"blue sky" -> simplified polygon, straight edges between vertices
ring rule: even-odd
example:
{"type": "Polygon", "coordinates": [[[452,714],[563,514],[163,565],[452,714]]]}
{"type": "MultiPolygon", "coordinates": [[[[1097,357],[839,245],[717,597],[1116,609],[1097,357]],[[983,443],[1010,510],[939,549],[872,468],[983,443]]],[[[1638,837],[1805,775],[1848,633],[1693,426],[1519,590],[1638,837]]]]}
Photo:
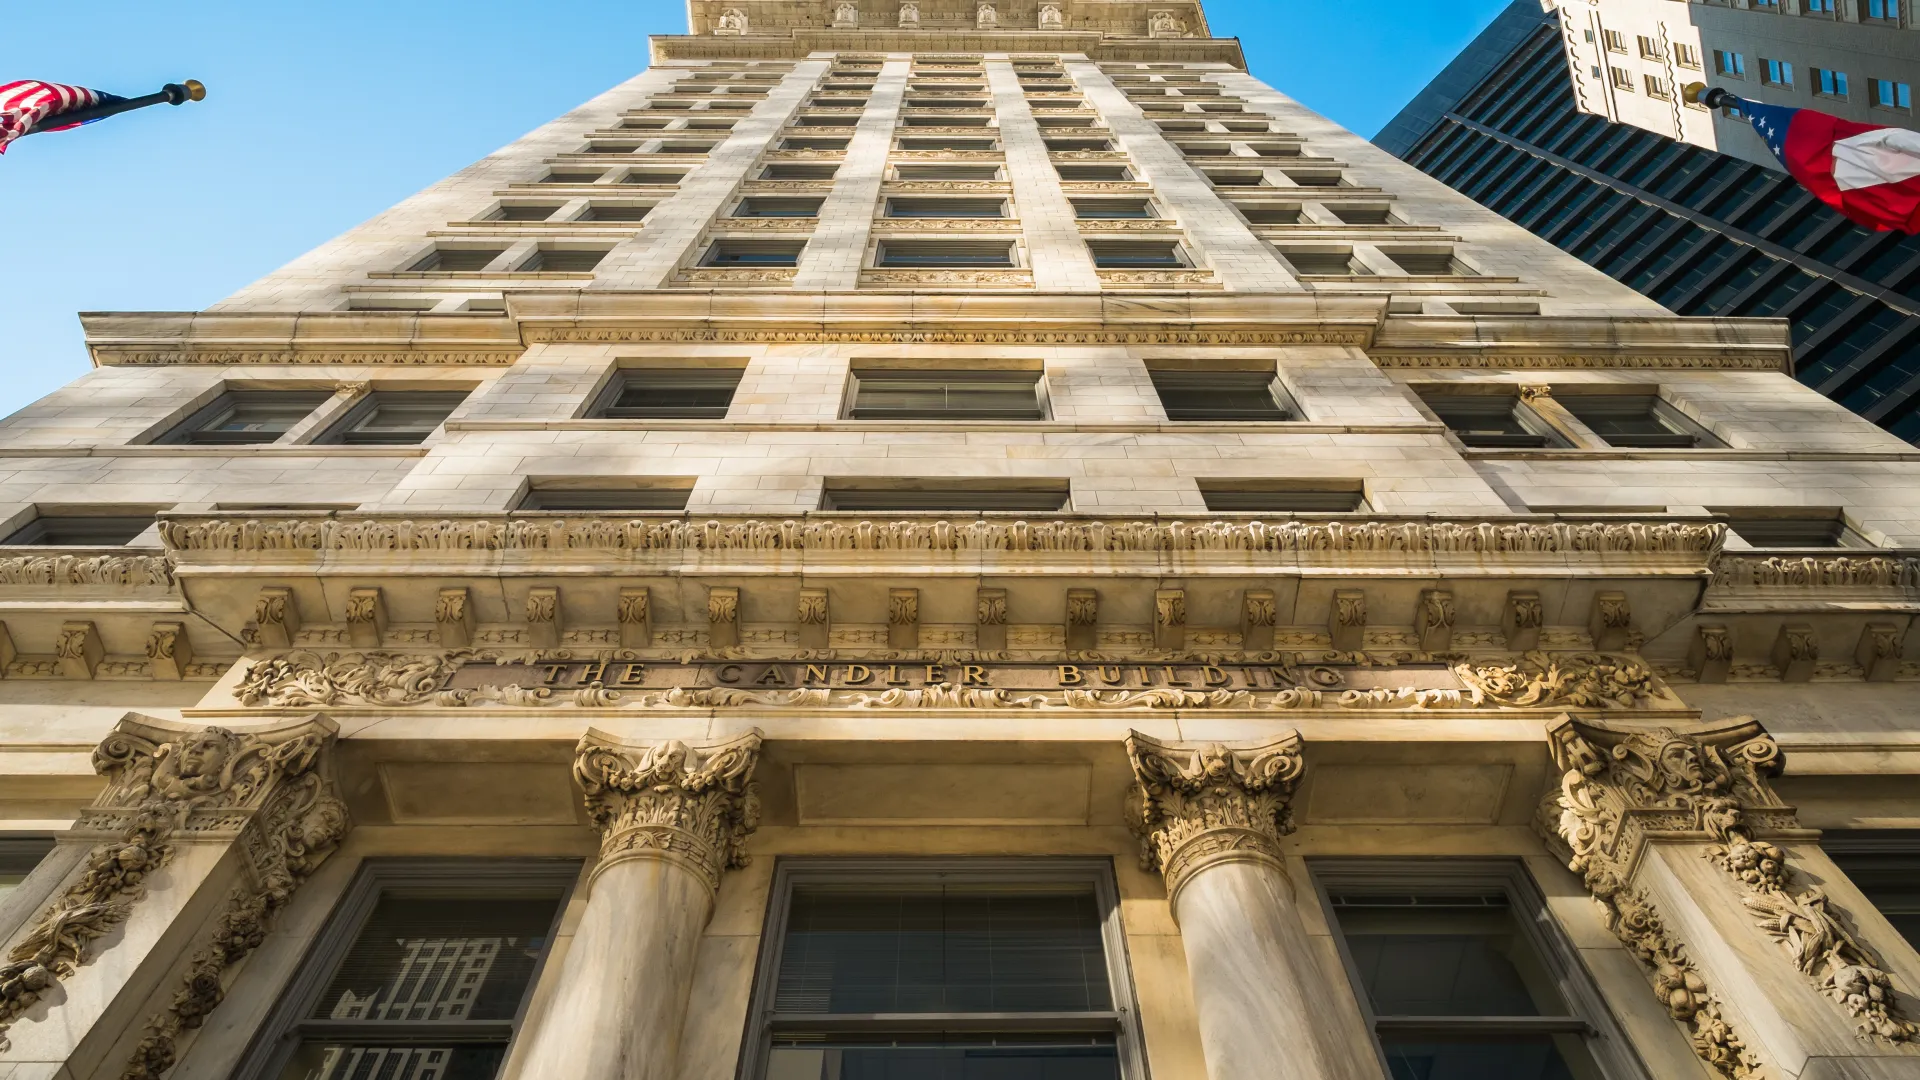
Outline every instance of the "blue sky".
{"type": "MultiPolygon", "coordinates": [[[[194,310],[211,302],[631,75],[645,64],[648,34],[685,32],[681,0],[342,0],[266,3],[255,0],[203,0],[185,5],[99,0],[77,21],[61,18],[0,40],[0,81],[33,77],[133,95],[191,76],[210,87],[206,102],[147,110],[74,132],[28,137],[0,157],[0,243],[8,286],[0,292],[0,414],[11,412],[88,370],[77,310],[194,310]]],[[[1359,133],[1371,136],[1504,6],[1507,1],[1321,3],[1304,0],[1207,0],[1215,34],[1241,37],[1254,74],[1359,133]]]]}

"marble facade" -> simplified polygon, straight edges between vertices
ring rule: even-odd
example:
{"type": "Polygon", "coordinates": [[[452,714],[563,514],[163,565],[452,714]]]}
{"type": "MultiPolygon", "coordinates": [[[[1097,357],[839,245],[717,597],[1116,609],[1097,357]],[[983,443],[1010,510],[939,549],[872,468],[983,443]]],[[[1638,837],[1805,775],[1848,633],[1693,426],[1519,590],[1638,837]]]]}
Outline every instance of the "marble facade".
{"type": "Polygon", "coordinates": [[[1920,1077],[1920,955],[1841,864],[1842,840],[1920,845],[1920,453],[1793,381],[1784,323],[1671,314],[1260,84],[1194,0],[1033,3],[691,0],[692,34],[655,39],[646,72],[202,312],[87,315],[94,372],[0,424],[0,525],[113,514],[153,520],[125,545],[11,544],[0,561],[0,1080],[271,1077],[294,1014],[372,875],[556,866],[571,881],[492,1076],[597,1080],[762,1080],[769,934],[791,869],[1096,867],[1111,900],[1120,1070],[1129,1080],[1384,1079],[1391,1035],[1358,983],[1336,911],[1342,881],[1499,881],[1530,898],[1598,1076],[1680,1078],[1920,1077]],[[848,404],[862,373],[934,369],[1032,373],[1037,419],[870,419],[848,404]],[[1155,385],[1170,372],[1268,375],[1290,411],[1268,419],[1182,419],[1155,385]],[[173,441],[170,432],[233,392],[306,392],[311,410],[266,441],[173,441]],[[719,416],[608,416],[609,396],[633,371],[737,377],[719,416]],[[1509,397],[1550,434],[1533,446],[1476,446],[1431,406],[1447,394],[1509,397]],[[336,437],[382,394],[465,394],[417,444],[336,437]],[[1700,435],[1693,446],[1618,446],[1583,402],[1649,395],[1700,435]],[[1007,266],[889,265],[888,243],[1001,242],[1007,266]],[[1347,510],[1218,510],[1209,501],[1266,492],[1354,493],[1347,510]],[[1061,492],[1057,511],[940,509],[941,496],[1032,488],[1061,492]],[[1739,525],[1829,515],[1844,544],[1782,547],[1739,525]],[[684,509],[538,509],[537,496],[614,492],[684,500],[684,509]],[[997,200],[1001,217],[898,217],[892,199],[997,200]],[[1114,238],[1177,247],[1178,266],[1109,266],[1114,238]],[[841,491],[913,493],[902,510],[832,510],[841,491]],[[715,263],[714,252],[799,243],[793,263],[715,263]],[[1089,199],[1148,203],[1150,217],[1076,217],[1089,199]],[[745,213],[753,199],[808,203],[810,215],[745,213]]]}

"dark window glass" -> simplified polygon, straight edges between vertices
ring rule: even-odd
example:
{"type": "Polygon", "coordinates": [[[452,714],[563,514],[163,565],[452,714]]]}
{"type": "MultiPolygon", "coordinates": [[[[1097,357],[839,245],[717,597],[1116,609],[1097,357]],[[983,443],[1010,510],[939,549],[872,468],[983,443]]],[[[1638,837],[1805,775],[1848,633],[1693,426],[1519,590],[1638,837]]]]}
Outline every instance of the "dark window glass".
{"type": "Polygon", "coordinates": [[[956,181],[989,182],[996,180],[1000,174],[997,165],[900,165],[895,168],[901,181],[956,181]]]}
{"type": "Polygon", "coordinates": [[[1920,946],[1920,836],[1912,833],[1862,834],[1849,835],[1843,832],[1830,832],[1821,840],[1827,852],[1851,881],[1910,944],[1920,946]]]}
{"type": "Polygon", "coordinates": [[[1012,245],[1006,242],[920,241],[885,241],[879,247],[877,266],[893,268],[979,268],[1008,267],[1013,265],[1012,245]]]}
{"type": "Polygon", "coordinates": [[[742,374],[739,370],[633,370],[623,373],[599,414],[611,418],[651,419],[724,419],[742,374]]]}
{"type": "Polygon", "coordinates": [[[766,198],[749,198],[742,201],[734,216],[753,218],[808,218],[817,217],[823,200],[818,198],[798,199],[766,198]]]}
{"type": "Polygon", "coordinates": [[[1176,421],[1283,421],[1295,418],[1278,395],[1276,378],[1271,372],[1249,371],[1179,371],[1153,370],[1149,375],[1169,419],[1176,421]]]}
{"type": "Polygon", "coordinates": [[[1738,509],[1716,510],[1728,515],[1729,528],[1743,540],[1754,547],[1783,548],[1820,548],[1865,546],[1864,539],[1847,527],[1841,517],[1834,513],[1777,515],[1738,509]]]}
{"type": "Polygon", "coordinates": [[[518,507],[522,510],[607,512],[634,511],[680,511],[685,509],[691,489],[682,487],[645,487],[641,488],[603,488],[599,489],[569,488],[535,489],[527,493],[518,507]]]}
{"type": "Polygon", "coordinates": [[[527,222],[546,221],[560,208],[560,204],[543,204],[539,205],[521,204],[507,204],[501,206],[497,212],[492,216],[492,220],[516,222],[527,222]]]}
{"type": "Polygon", "coordinates": [[[1563,445],[1515,396],[1491,394],[1421,394],[1422,400],[1464,445],[1482,448],[1533,448],[1563,445]]]}
{"type": "Polygon", "coordinates": [[[48,515],[37,517],[6,538],[3,544],[17,546],[33,545],[50,546],[125,546],[154,523],[153,515],[108,515],[104,516],[48,515]]]}
{"type": "Polygon", "coordinates": [[[1178,243],[1142,241],[1089,241],[1088,245],[1096,267],[1111,269],[1144,268],[1181,268],[1189,265],[1178,243]]]}
{"type": "Polygon", "coordinates": [[[595,203],[591,205],[579,220],[586,221],[634,222],[644,220],[652,208],[648,205],[595,203]]]}
{"type": "Polygon", "coordinates": [[[1005,218],[1005,202],[1000,199],[895,198],[887,201],[886,215],[895,218],[1005,218]]]}
{"type": "Polygon", "coordinates": [[[610,249],[546,248],[537,251],[515,269],[520,272],[582,273],[591,272],[604,258],[610,249]]]}
{"type": "Polygon", "coordinates": [[[1351,513],[1364,508],[1363,493],[1358,485],[1343,488],[1313,487],[1281,482],[1265,483],[1237,481],[1224,485],[1201,481],[1201,492],[1208,510],[1218,512],[1327,513],[1351,513]]]}
{"type": "Polygon", "coordinates": [[[483,270],[504,252],[505,248],[437,248],[406,269],[415,272],[471,272],[483,270]]]}
{"type": "Polygon", "coordinates": [[[173,443],[261,444],[274,442],[330,398],[327,392],[289,391],[229,391],[211,405],[201,410],[161,441],[173,443]]]}
{"type": "Polygon", "coordinates": [[[1044,419],[1037,394],[1038,373],[1031,371],[871,371],[857,372],[852,419],[979,419],[1030,420],[1044,419]]]}
{"type": "Polygon", "coordinates": [[[796,267],[805,243],[775,243],[744,241],[719,241],[711,247],[703,265],[718,267],[749,266],[780,267],[796,267]]]}
{"type": "Polygon", "coordinates": [[[841,483],[829,482],[825,487],[822,509],[855,512],[1009,512],[1054,513],[1067,509],[1071,490],[1067,481],[1044,481],[1017,483],[958,479],[916,481],[841,483]]]}
{"type": "Polygon", "coordinates": [[[1638,394],[1616,395],[1582,395],[1556,397],[1559,403],[1611,446],[1637,448],[1685,448],[1700,445],[1701,437],[1653,395],[1638,394]]]}
{"type": "Polygon", "coordinates": [[[356,408],[324,440],[356,444],[418,444],[428,437],[467,396],[466,392],[376,392],[356,408]]]}
{"type": "Polygon", "coordinates": [[[1077,217],[1081,219],[1148,219],[1156,217],[1151,205],[1144,200],[1099,200],[1077,199],[1072,201],[1077,217]]]}
{"type": "Polygon", "coordinates": [[[779,181],[824,181],[831,180],[835,177],[838,167],[833,165],[805,165],[775,164],[766,166],[761,175],[761,179],[779,181]]]}

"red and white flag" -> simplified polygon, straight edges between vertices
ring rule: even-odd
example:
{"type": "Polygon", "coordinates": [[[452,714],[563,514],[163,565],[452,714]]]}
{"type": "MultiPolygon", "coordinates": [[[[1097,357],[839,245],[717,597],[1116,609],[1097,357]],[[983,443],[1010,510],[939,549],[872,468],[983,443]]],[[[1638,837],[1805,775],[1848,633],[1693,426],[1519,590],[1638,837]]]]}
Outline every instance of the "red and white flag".
{"type": "MultiPolygon", "coordinates": [[[[0,84],[0,154],[14,140],[34,130],[37,125],[66,113],[124,100],[118,96],[82,87],[31,80],[24,80],[0,84]]],[[[66,125],[42,130],[60,130],[79,125],[66,125]]]]}
{"type": "Polygon", "coordinates": [[[1881,231],[1920,232],[1920,133],[1902,128],[1857,123],[1816,111],[1741,100],[1738,105],[1791,175],[1823,202],[1858,224],[1881,231]]]}

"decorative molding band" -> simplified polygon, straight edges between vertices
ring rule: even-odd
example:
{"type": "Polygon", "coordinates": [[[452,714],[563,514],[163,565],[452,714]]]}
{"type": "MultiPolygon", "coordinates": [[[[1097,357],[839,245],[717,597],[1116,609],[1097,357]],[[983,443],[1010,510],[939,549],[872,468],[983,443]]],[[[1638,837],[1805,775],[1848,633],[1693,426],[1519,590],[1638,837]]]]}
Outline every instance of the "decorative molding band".
{"type": "MultiPolygon", "coordinates": [[[[1367,345],[1372,330],[1341,328],[1245,331],[1121,330],[1031,330],[1027,329],[955,330],[820,329],[768,330],[727,327],[646,328],[632,327],[577,327],[522,324],[527,343],[631,344],[700,342],[794,344],[821,343],[878,344],[1146,345],[1245,346],[1300,345],[1367,345]]],[[[863,279],[871,278],[876,272],[863,270],[863,279]]],[[[742,271],[720,271],[733,275],[742,271]]]]}
{"type": "Polygon", "coordinates": [[[6,1048],[5,1029],[59,981],[91,960],[92,944],[126,919],[144,894],[148,877],[170,860],[176,843],[194,841],[235,842],[243,857],[244,879],[233,891],[210,944],[196,955],[172,1006],[151,1020],[126,1077],[155,1078],[173,1064],[175,1038],[220,1003],[224,972],[252,950],[274,913],[345,836],[351,821],[331,782],[330,754],[338,727],[316,714],[290,724],[241,732],[215,727],[202,729],[128,717],[94,750],[93,763],[108,785],[81,816],[70,835],[96,842],[80,875],[39,915],[0,966],[0,1052],[6,1048]]]}
{"type": "Polygon", "coordinates": [[[1622,553],[1712,556],[1718,552],[1727,528],[1719,524],[1631,522],[1366,522],[1313,524],[1293,521],[941,520],[887,521],[800,519],[579,518],[555,520],[477,518],[418,521],[406,519],[321,517],[268,519],[237,516],[163,517],[159,531],[172,551],[397,551],[562,550],[680,551],[757,550],[964,552],[1184,552],[1466,554],[1622,553]]]}
{"type": "Polygon", "coordinates": [[[63,555],[25,555],[0,558],[0,586],[85,586],[89,585],[130,586],[173,586],[173,562],[164,555],[63,555]]]}
{"type": "Polygon", "coordinates": [[[95,345],[90,350],[101,365],[146,366],[169,365],[380,365],[403,366],[508,366],[518,361],[522,350],[502,351],[316,351],[294,348],[271,350],[211,349],[177,350],[141,350],[95,345]]]}
{"type": "Polygon", "coordinates": [[[1706,352],[1694,354],[1592,353],[1557,353],[1511,354],[1464,351],[1438,353],[1430,352],[1414,353],[1372,349],[1368,355],[1381,368],[1556,369],[1637,369],[1789,371],[1791,362],[1786,351],[1727,353],[1706,352]]]}
{"type": "Polygon", "coordinates": [[[1754,590],[1800,590],[1832,588],[1920,589],[1920,557],[1906,555],[1815,554],[1771,557],[1722,554],[1713,563],[1712,591],[1754,590]]]}
{"type": "Polygon", "coordinates": [[[1236,861],[1262,861],[1281,866],[1280,838],[1294,831],[1289,801],[1305,767],[1297,731],[1256,747],[1232,750],[1218,743],[1195,746],[1162,743],[1135,730],[1125,742],[1134,776],[1126,807],[1129,826],[1139,840],[1143,870],[1160,870],[1176,903],[1180,889],[1197,874],[1210,867],[1236,861]]]}
{"type": "Polygon", "coordinates": [[[725,870],[747,864],[744,844],[759,822],[759,802],[752,776],[763,740],[757,730],[723,743],[694,747],[678,741],[654,742],[629,741],[590,728],[578,745],[573,774],[584,790],[587,812],[604,837],[596,876],[619,861],[649,857],[673,862],[697,875],[715,895],[725,870]]]}

